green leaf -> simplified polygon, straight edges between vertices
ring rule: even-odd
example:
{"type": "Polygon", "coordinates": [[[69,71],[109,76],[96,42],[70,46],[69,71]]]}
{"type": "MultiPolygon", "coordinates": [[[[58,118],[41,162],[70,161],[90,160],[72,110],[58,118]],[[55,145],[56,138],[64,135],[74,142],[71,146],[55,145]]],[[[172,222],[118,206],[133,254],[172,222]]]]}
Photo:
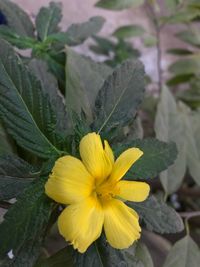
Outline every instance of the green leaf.
{"type": "Polygon", "coordinates": [[[115,10],[121,10],[130,8],[137,7],[143,4],[144,2],[144,0],[122,0],[124,1],[118,0],[99,0],[101,1],[97,2],[96,6],[101,8],[115,10]]]}
{"type": "Polygon", "coordinates": [[[97,36],[93,36],[94,41],[96,42],[98,46],[94,46],[90,47],[95,53],[101,54],[109,56],[110,52],[111,52],[115,51],[116,47],[116,46],[111,40],[101,37],[97,36]]]}
{"type": "Polygon", "coordinates": [[[34,267],[65,267],[63,266],[71,267],[75,267],[73,263],[74,249],[70,246],[67,247],[62,249],[50,257],[49,258],[40,260],[34,267]]]}
{"type": "Polygon", "coordinates": [[[128,38],[142,36],[145,32],[144,28],[140,25],[134,24],[136,25],[127,25],[119,28],[113,33],[113,37],[114,36],[118,38],[123,38],[121,39],[128,38]]]}
{"type": "Polygon", "coordinates": [[[161,97],[158,105],[157,112],[155,120],[155,130],[157,138],[163,141],[168,142],[175,142],[177,146],[178,152],[178,156],[174,164],[164,172],[160,174],[161,182],[164,188],[166,193],[170,194],[174,192],[178,189],[181,184],[185,174],[186,170],[186,148],[187,150],[185,139],[185,132],[182,115],[179,111],[174,98],[168,89],[164,87],[161,93],[161,97]]]}
{"type": "Polygon", "coordinates": [[[115,146],[114,150],[117,157],[125,150],[131,147],[135,147],[139,148],[143,151],[144,155],[134,164],[127,174],[125,179],[134,180],[136,176],[139,179],[147,179],[152,178],[159,174],[162,171],[166,169],[173,164],[177,156],[177,151],[176,147],[174,143],[168,143],[162,142],[158,140],[148,138],[150,139],[139,140],[141,139],[134,140],[124,144],[120,144],[115,146]]]}
{"type": "Polygon", "coordinates": [[[18,198],[16,203],[11,207],[4,217],[4,220],[0,226],[1,245],[0,250],[0,259],[4,259],[9,251],[13,251],[12,252],[14,256],[13,260],[6,260],[9,262],[8,266],[22,267],[20,266],[32,267],[36,260],[40,252],[40,248],[43,242],[44,237],[47,227],[51,212],[52,206],[51,202],[44,194],[44,183],[46,182],[46,178],[41,179],[37,180],[27,188],[19,198],[18,198]]]}
{"type": "Polygon", "coordinates": [[[108,132],[110,129],[120,127],[125,125],[129,120],[135,116],[139,105],[143,99],[144,91],[144,69],[142,63],[138,61],[128,60],[115,69],[112,74],[108,77],[100,90],[96,100],[95,119],[93,127],[94,130],[101,132],[103,129],[108,132]]]}
{"type": "Polygon", "coordinates": [[[186,74],[186,75],[191,74],[199,74],[200,64],[200,58],[198,54],[196,56],[194,53],[194,55],[177,61],[170,66],[169,71],[177,75],[181,75],[186,74]]]}
{"type": "Polygon", "coordinates": [[[142,220],[143,220],[148,230],[157,232],[162,234],[167,233],[175,233],[183,231],[184,227],[181,217],[176,212],[173,208],[169,207],[165,202],[162,202],[157,199],[153,196],[150,196],[148,199],[141,203],[127,202],[127,204],[137,212],[142,220]]]}
{"type": "Polygon", "coordinates": [[[49,35],[53,34],[58,32],[59,30],[58,24],[59,24],[62,18],[61,8],[61,4],[59,3],[54,2],[50,2],[49,7],[42,7],[39,12],[36,18],[36,28],[39,40],[45,41],[49,35]]]}
{"type": "Polygon", "coordinates": [[[200,259],[200,251],[197,245],[192,239],[190,236],[185,236],[184,238],[175,243],[175,244],[172,248],[167,258],[165,264],[164,262],[164,267],[190,267],[188,266],[195,267],[199,267],[200,259]]]}
{"type": "Polygon", "coordinates": [[[54,155],[58,156],[60,152],[58,150],[53,144],[57,142],[57,138],[55,133],[56,117],[51,107],[47,96],[43,94],[40,83],[34,78],[23,64],[19,57],[15,54],[12,48],[5,42],[1,39],[0,46],[0,115],[8,131],[20,146],[43,158],[48,158],[54,155]]]}
{"type": "Polygon", "coordinates": [[[66,105],[69,112],[70,113],[74,112],[80,116],[82,111],[86,114],[88,121],[92,122],[92,112],[94,108],[95,102],[96,97],[99,91],[103,84],[106,77],[111,73],[111,69],[105,65],[100,63],[95,62],[86,57],[80,55],[67,47],[66,54],[67,52],[66,71],[66,105]]]}
{"type": "Polygon", "coordinates": [[[137,244],[135,254],[138,259],[142,262],[144,267],[154,267],[154,266],[150,253],[148,249],[143,243],[139,241],[137,244]]]}
{"type": "Polygon", "coordinates": [[[171,79],[167,81],[167,85],[172,86],[174,86],[180,84],[186,83],[190,81],[194,76],[193,74],[183,74],[181,75],[177,75],[172,77],[171,79]]]}
{"type": "Polygon", "coordinates": [[[200,38],[199,36],[200,32],[194,33],[190,30],[184,30],[186,31],[182,31],[176,34],[176,37],[185,42],[191,45],[195,46],[200,47],[200,38]]]}
{"type": "Polygon", "coordinates": [[[62,94],[59,92],[57,80],[55,78],[48,70],[48,66],[47,66],[46,62],[43,61],[38,59],[32,59],[29,64],[29,67],[31,71],[37,78],[41,83],[42,87],[41,87],[43,91],[44,95],[48,94],[51,105],[54,110],[55,113],[57,118],[59,118],[57,121],[56,128],[57,130],[66,134],[67,129],[69,134],[69,124],[68,117],[66,111],[65,100],[62,94]]]}
{"type": "Polygon", "coordinates": [[[17,197],[33,180],[37,174],[37,171],[29,164],[23,160],[15,156],[10,156],[6,155],[8,156],[1,156],[0,159],[0,200],[6,200],[17,197]]]}
{"type": "Polygon", "coordinates": [[[34,27],[29,16],[17,5],[14,3],[8,0],[1,0],[0,3],[0,9],[2,13],[6,16],[6,19],[8,23],[8,26],[15,32],[21,36],[26,36],[33,37],[34,35],[34,27]]]}
{"type": "Polygon", "coordinates": [[[0,155],[3,154],[12,154],[14,149],[14,145],[13,144],[11,139],[10,141],[10,139],[0,121],[0,141],[1,139],[0,146],[0,155]]]}
{"type": "Polygon", "coordinates": [[[144,265],[136,258],[135,253],[135,248],[136,247],[132,246],[128,249],[120,250],[115,249],[111,247],[103,236],[102,237],[92,244],[84,254],[76,253],[75,258],[75,266],[84,267],[94,267],[92,266],[100,267],[121,266],[129,266],[140,267],[144,267],[144,265]]]}
{"type": "Polygon", "coordinates": [[[182,56],[194,54],[192,53],[194,52],[188,49],[178,48],[174,48],[172,49],[168,49],[167,52],[171,54],[176,55],[182,56]]]}
{"type": "Polygon", "coordinates": [[[99,16],[98,16],[90,18],[88,21],[80,24],[72,24],[66,32],[66,44],[70,45],[68,46],[73,46],[78,45],[82,43],[87,39],[92,36],[98,33],[102,28],[105,22],[105,19],[99,16]]]}

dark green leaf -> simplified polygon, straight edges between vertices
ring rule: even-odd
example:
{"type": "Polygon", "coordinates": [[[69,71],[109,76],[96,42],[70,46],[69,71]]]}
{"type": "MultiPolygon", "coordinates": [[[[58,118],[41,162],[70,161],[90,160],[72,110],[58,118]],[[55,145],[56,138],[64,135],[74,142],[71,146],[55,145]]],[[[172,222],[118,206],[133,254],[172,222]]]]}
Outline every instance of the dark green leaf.
{"type": "Polygon", "coordinates": [[[0,259],[5,259],[8,252],[12,251],[14,257],[12,261],[8,259],[6,264],[4,266],[22,267],[20,266],[32,267],[36,260],[40,252],[40,250],[47,227],[51,212],[52,206],[51,202],[44,194],[44,183],[46,182],[46,178],[41,179],[36,181],[25,190],[22,195],[18,198],[16,203],[11,207],[4,217],[4,220],[0,226],[1,245],[0,248],[0,259]]]}
{"type": "Polygon", "coordinates": [[[1,0],[0,3],[0,9],[2,13],[6,16],[6,19],[8,23],[8,26],[14,31],[21,36],[26,36],[33,37],[34,35],[34,27],[29,16],[18,6],[14,3],[8,0],[1,0]]]}
{"type": "Polygon", "coordinates": [[[104,22],[105,22],[104,18],[103,18],[99,16],[95,16],[97,17],[93,17],[89,20],[83,23],[79,24],[72,24],[69,28],[66,33],[66,43],[70,46],[78,45],[82,43],[88,38],[94,35],[100,31],[103,26],[104,22]]]}
{"type": "Polygon", "coordinates": [[[113,36],[114,36],[118,38],[123,38],[121,39],[128,38],[142,36],[145,32],[144,28],[141,26],[136,24],[134,25],[129,25],[118,28],[113,34],[113,36]]]}
{"type": "Polygon", "coordinates": [[[158,200],[153,196],[150,196],[148,199],[143,202],[139,203],[128,202],[127,204],[132,208],[137,211],[140,217],[144,222],[146,226],[150,231],[154,231],[162,234],[165,233],[175,233],[183,231],[184,227],[181,217],[176,213],[174,209],[170,207],[165,203],[158,200]]]}
{"type": "Polygon", "coordinates": [[[116,48],[116,46],[113,42],[108,39],[101,37],[97,36],[93,36],[93,40],[94,39],[98,46],[97,46],[99,50],[100,52],[101,50],[101,54],[108,55],[111,53],[109,52],[114,52],[116,48]]]}
{"type": "Polygon", "coordinates": [[[52,34],[57,33],[59,30],[58,24],[59,24],[62,18],[61,10],[61,6],[60,3],[52,2],[50,2],[49,7],[42,7],[39,12],[36,18],[36,28],[38,36],[40,40],[45,41],[48,36],[52,34]]]}
{"type": "Polygon", "coordinates": [[[96,6],[99,7],[107,9],[116,10],[121,10],[130,8],[135,7],[137,7],[143,4],[144,2],[144,0],[113,0],[99,0],[101,1],[97,2],[96,6]]]}
{"type": "Polygon", "coordinates": [[[7,153],[8,154],[12,154],[14,145],[13,144],[11,139],[10,141],[10,139],[0,121],[0,141],[1,139],[0,144],[0,155],[3,154],[7,153]]]}
{"type": "Polygon", "coordinates": [[[19,58],[14,52],[12,48],[5,42],[1,39],[0,46],[0,114],[5,125],[8,131],[17,142],[19,145],[41,157],[48,158],[54,155],[59,155],[60,151],[52,144],[57,142],[57,138],[55,133],[56,117],[51,107],[47,96],[43,94],[40,83],[32,76],[19,58]]]}
{"type": "Polygon", "coordinates": [[[168,256],[164,265],[164,267],[199,267],[200,259],[200,251],[197,245],[192,239],[190,236],[187,236],[177,242],[175,244],[172,248],[168,256]]]}
{"type": "Polygon", "coordinates": [[[139,179],[145,179],[153,178],[168,167],[173,164],[177,156],[177,151],[176,147],[174,143],[167,143],[160,141],[156,139],[146,139],[142,140],[138,139],[139,140],[134,140],[126,144],[120,144],[114,148],[115,154],[118,156],[125,150],[131,147],[135,147],[139,148],[143,151],[144,155],[134,164],[128,173],[126,179],[131,180],[135,179],[136,176],[139,179]]]}
{"type": "Polygon", "coordinates": [[[37,175],[37,170],[36,170],[29,164],[23,160],[15,156],[1,156],[0,159],[0,200],[6,200],[17,197],[33,180],[37,175]]]}
{"type": "Polygon", "coordinates": [[[183,56],[188,55],[194,54],[192,53],[194,52],[188,49],[178,48],[174,48],[172,49],[168,49],[167,52],[174,55],[178,55],[182,56],[183,54],[183,56]]]}
{"type": "Polygon", "coordinates": [[[70,246],[65,248],[64,248],[56,253],[50,257],[46,259],[41,260],[33,267],[75,267],[73,261],[74,251],[72,247],[70,246]]]}
{"type": "Polygon", "coordinates": [[[97,131],[101,131],[105,128],[106,130],[114,128],[123,126],[136,114],[138,107],[142,100],[144,93],[144,69],[142,63],[138,61],[128,60],[120,66],[115,69],[111,75],[107,78],[98,95],[96,101],[95,117],[95,121],[93,127],[97,131]]]}
{"type": "Polygon", "coordinates": [[[92,112],[94,108],[95,102],[96,97],[106,78],[111,72],[111,69],[105,65],[100,63],[97,63],[86,57],[80,55],[67,47],[66,54],[67,52],[66,73],[66,105],[69,113],[74,112],[80,116],[82,111],[86,114],[88,121],[92,122],[92,112]]]}
{"type": "Polygon", "coordinates": [[[167,85],[172,86],[174,86],[180,84],[186,83],[190,81],[194,76],[193,74],[181,74],[183,75],[178,75],[173,77],[169,80],[167,81],[167,85]]]}

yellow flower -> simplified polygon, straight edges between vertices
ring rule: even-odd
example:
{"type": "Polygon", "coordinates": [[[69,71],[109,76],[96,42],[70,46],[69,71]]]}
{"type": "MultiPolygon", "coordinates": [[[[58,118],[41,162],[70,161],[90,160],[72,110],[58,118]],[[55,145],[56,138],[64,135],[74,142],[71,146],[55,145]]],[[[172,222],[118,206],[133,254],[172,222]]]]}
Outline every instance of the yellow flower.
{"type": "Polygon", "coordinates": [[[119,249],[128,248],[136,240],[140,238],[141,229],[139,225],[139,216],[135,211],[124,204],[126,200],[138,202],[144,201],[148,197],[149,191],[149,185],[143,182],[129,181],[121,180],[122,178],[130,168],[144,153],[137,148],[131,148],[122,153],[115,162],[113,153],[107,141],[104,141],[104,147],[99,135],[95,133],[90,133],[83,137],[80,143],[80,153],[82,161],[72,156],[65,156],[58,159],[45,186],[46,194],[57,202],[68,205],[61,214],[58,219],[58,226],[60,234],[68,241],[81,253],[85,252],[90,245],[101,235],[103,226],[107,240],[112,247],[119,249]]]}

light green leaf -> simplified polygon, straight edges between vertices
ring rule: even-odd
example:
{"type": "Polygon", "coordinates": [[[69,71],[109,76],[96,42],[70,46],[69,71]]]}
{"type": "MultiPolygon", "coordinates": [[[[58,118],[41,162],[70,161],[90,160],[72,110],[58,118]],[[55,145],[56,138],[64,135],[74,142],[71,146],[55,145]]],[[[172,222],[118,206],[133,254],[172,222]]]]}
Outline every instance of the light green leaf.
{"type": "Polygon", "coordinates": [[[178,156],[174,164],[165,171],[160,175],[162,185],[163,185],[165,192],[169,194],[175,192],[179,187],[184,177],[186,169],[186,150],[185,133],[182,115],[178,110],[176,103],[174,98],[168,89],[165,86],[162,90],[161,97],[158,106],[155,122],[155,130],[157,138],[163,141],[168,142],[175,142],[177,146],[178,152],[178,156]]]}
{"type": "Polygon", "coordinates": [[[164,265],[164,267],[199,267],[200,259],[200,251],[197,245],[192,239],[190,236],[187,236],[175,243],[170,252],[164,265]]]}
{"type": "Polygon", "coordinates": [[[149,179],[154,177],[171,165],[175,160],[177,156],[177,152],[176,147],[174,143],[168,143],[162,142],[158,140],[148,138],[150,139],[139,140],[141,139],[131,141],[126,144],[120,144],[115,146],[114,149],[116,157],[120,155],[123,151],[131,147],[135,147],[139,148],[143,151],[144,155],[135,163],[127,174],[127,178],[125,179],[132,180],[136,178],[139,179],[149,179]]]}
{"type": "Polygon", "coordinates": [[[36,28],[38,36],[41,41],[45,41],[48,36],[52,34],[57,33],[59,30],[58,24],[59,24],[62,18],[61,8],[61,4],[59,3],[54,2],[50,2],[49,7],[42,7],[39,12],[36,18],[36,28]]]}
{"type": "Polygon", "coordinates": [[[78,45],[82,43],[87,39],[92,36],[96,34],[100,31],[103,26],[105,22],[105,19],[99,16],[98,16],[90,18],[88,21],[78,24],[72,24],[66,32],[65,35],[66,35],[66,39],[65,43],[70,46],[78,45]]]}
{"type": "Polygon", "coordinates": [[[9,133],[16,141],[19,145],[41,157],[48,158],[60,154],[59,150],[53,145],[58,143],[57,136],[55,132],[56,118],[49,102],[48,97],[43,94],[40,83],[32,76],[19,58],[14,52],[12,48],[5,42],[1,39],[0,44],[0,115],[9,133]]]}
{"type": "Polygon", "coordinates": [[[0,228],[1,243],[0,250],[0,260],[4,260],[8,252],[12,250],[14,257],[12,261],[7,258],[8,265],[4,264],[4,266],[9,266],[22,267],[20,266],[32,267],[40,253],[40,248],[42,244],[46,230],[47,230],[48,222],[51,214],[52,206],[51,202],[44,194],[44,183],[46,182],[46,178],[43,178],[36,181],[28,187],[18,199],[16,203],[11,207],[4,217],[4,221],[1,223],[0,228]]]}
{"type": "Polygon", "coordinates": [[[136,25],[127,25],[119,28],[113,33],[113,37],[114,36],[118,38],[123,38],[121,39],[128,38],[141,36],[145,33],[145,29],[140,25],[134,24],[136,25]]]}
{"type": "Polygon", "coordinates": [[[0,3],[0,9],[2,13],[6,16],[6,19],[8,23],[8,26],[15,32],[21,36],[26,36],[33,37],[34,35],[34,27],[29,16],[17,5],[9,0],[1,0],[0,3]]]}
{"type": "Polygon", "coordinates": [[[200,36],[199,38],[200,32],[195,33],[190,30],[184,30],[186,31],[182,31],[176,34],[176,38],[177,37],[181,40],[191,45],[199,47],[200,45],[200,36]]]}
{"type": "Polygon", "coordinates": [[[142,100],[144,95],[144,69],[142,63],[139,61],[132,60],[128,60],[115,69],[112,74],[108,77],[100,90],[96,100],[95,119],[93,129],[100,132],[103,130],[108,131],[113,128],[121,127],[127,124],[128,121],[134,117],[137,111],[138,107],[142,100]]]}
{"type": "Polygon", "coordinates": [[[67,55],[66,66],[66,105],[69,113],[74,112],[80,116],[82,110],[86,114],[88,121],[92,122],[92,113],[94,108],[95,102],[96,97],[106,78],[111,72],[111,69],[105,65],[100,63],[97,63],[86,57],[80,55],[75,52],[68,47],[66,50],[67,55]]]}
{"type": "Polygon", "coordinates": [[[101,1],[97,2],[96,6],[101,8],[115,10],[121,10],[130,8],[137,7],[143,4],[144,2],[144,0],[113,0],[99,0],[101,1]]]}
{"type": "Polygon", "coordinates": [[[195,56],[195,54],[191,56],[186,57],[188,58],[181,59],[172,64],[169,68],[169,71],[177,75],[181,75],[186,74],[184,75],[193,74],[198,74],[200,71],[199,72],[200,66],[200,57],[197,53],[195,56]]]}
{"type": "Polygon", "coordinates": [[[23,160],[15,156],[1,156],[0,159],[0,200],[6,200],[17,197],[33,180],[36,176],[37,175],[37,171],[29,164],[23,160]]]}
{"type": "Polygon", "coordinates": [[[127,203],[130,207],[137,211],[139,215],[144,222],[148,230],[157,232],[162,234],[165,233],[175,233],[183,231],[184,227],[181,217],[176,212],[173,208],[169,207],[165,202],[162,202],[157,199],[153,196],[150,196],[148,199],[143,202],[140,203],[128,202],[127,203]]]}

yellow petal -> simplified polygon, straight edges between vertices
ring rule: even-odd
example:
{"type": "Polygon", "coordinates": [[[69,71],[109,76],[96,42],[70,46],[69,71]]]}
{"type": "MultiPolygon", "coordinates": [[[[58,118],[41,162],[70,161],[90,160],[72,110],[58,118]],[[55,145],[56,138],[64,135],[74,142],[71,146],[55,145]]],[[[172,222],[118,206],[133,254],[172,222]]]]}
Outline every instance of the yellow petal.
{"type": "Polygon", "coordinates": [[[108,142],[105,140],[104,143],[104,149],[106,154],[110,160],[110,161],[113,166],[114,162],[114,155],[112,150],[108,142]]]}
{"type": "Polygon", "coordinates": [[[139,218],[136,212],[132,210],[123,203],[123,202],[116,199],[111,200],[103,203],[104,213],[104,228],[107,240],[112,247],[119,249],[123,249],[127,248],[133,244],[133,242],[140,238],[140,235],[141,229],[139,225],[139,218]]]}
{"type": "Polygon", "coordinates": [[[93,189],[94,182],[94,178],[88,172],[82,162],[78,159],[71,156],[66,156],[59,158],[56,162],[51,174],[45,186],[45,191],[48,196],[53,199],[57,202],[64,204],[69,204],[79,202],[88,197],[91,193],[93,189]]]}
{"type": "Polygon", "coordinates": [[[99,134],[94,133],[90,133],[85,136],[82,139],[80,143],[80,154],[83,162],[90,174],[97,179],[102,181],[107,178],[110,174],[112,169],[111,154],[111,153],[107,145],[106,146],[106,151],[104,150],[101,139],[99,134]]]}
{"type": "Polygon", "coordinates": [[[145,200],[148,196],[149,194],[150,188],[148,184],[144,182],[130,181],[126,181],[122,180],[124,181],[119,181],[117,184],[117,188],[118,186],[120,193],[119,192],[118,196],[126,200],[137,202],[141,202],[145,200]]]}
{"type": "Polygon", "coordinates": [[[119,181],[126,173],[131,167],[143,154],[143,153],[140,149],[136,148],[130,148],[123,152],[117,159],[114,165],[111,175],[109,179],[111,181],[119,181]]]}
{"type": "Polygon", "coordinates": [[[100,235],[102,231],[103,222],[104,216],[102,208],[100,203],[97,198],[93,196],[80,203],[70,205],[62,212],[58,219],[58,226],[60,234],[64,237],[66,241],[68,241],[73,245],[74,249],[78,249],[79,252],[84,253],[87,249],[100,235]]]}

